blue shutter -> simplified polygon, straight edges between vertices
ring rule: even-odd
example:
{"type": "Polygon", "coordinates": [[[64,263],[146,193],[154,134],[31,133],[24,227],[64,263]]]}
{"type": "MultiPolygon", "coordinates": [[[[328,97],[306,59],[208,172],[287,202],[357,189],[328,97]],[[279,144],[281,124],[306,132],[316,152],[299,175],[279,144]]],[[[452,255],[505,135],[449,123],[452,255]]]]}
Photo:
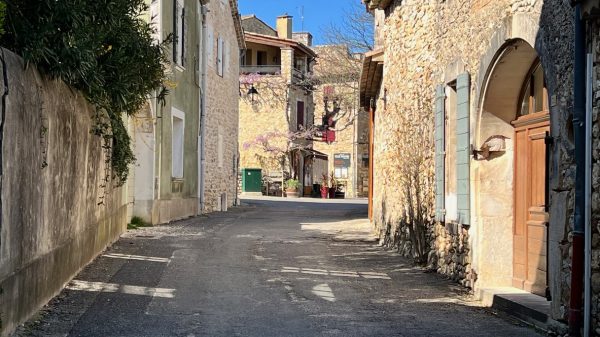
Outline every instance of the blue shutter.
{"type": "Polygon", "coordinates": [[[435,189],[435,217],[436,221],[444,222],[445,206],[445,91],[444,85],[438,85],[436,89],[435,106],[435,189]]]}
{"type": "Polygon", "coordinates": [[[456,128],[457,150],[456,164],[457,176],[457,221],[461,224],[470,225],[470,168],[469,166],[471,153],[470,138],[470,123],[469,119],[470,111],[470,78],[468,73],[463,73],[457,77],[457,121],[456,128]]]}

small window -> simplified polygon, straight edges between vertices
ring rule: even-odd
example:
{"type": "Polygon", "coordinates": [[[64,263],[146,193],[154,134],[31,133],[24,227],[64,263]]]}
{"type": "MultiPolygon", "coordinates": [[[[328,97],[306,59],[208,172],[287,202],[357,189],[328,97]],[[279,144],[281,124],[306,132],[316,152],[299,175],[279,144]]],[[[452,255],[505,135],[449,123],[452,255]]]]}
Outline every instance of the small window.
{"type": "Polygon", "coordinates": [[[173,59],[175,63],[183,67],[184,66],[185,44],[185,28],[186,24],[185,19],[185,10],[184,5],[182,0],[177,0],[174,4],[174,38],[173,59]]]}
{"type": "Polygon", "coordinates": [[[217,72],[219,76],[223,76],[224,70],[224,58],[223,60],[224,54],[224,40],[220,37],[218,37],[217,42],[217,61],[216,59],[217,72]]]}
{"type": "Polygon", "coordinates": [[[183,112],[173,107],[172,112],[172,178],[183,178],[184,170],[183,168],[184,164],[184,126],[185,116],[183,112]]]}
{"type": "Polygon", "coordinates": [[[520,106],[519,116],[523,116],[535,113],[548,112],[547,93],[543,71],[543,69],[537,60],[537,65],[534,66],[533,70],[523,85],[522,98],[520,106]]]}
{"type": "Polygon", "coordinates": [[[305,109],[304,102],[302,101],[298,101],[297,104],[297,130],[301,130],[301,129],[305,128],[305,109]]]}
{"type": "Polygon", "coordinates": [[[267,65],[267,52],[265,51],[257,51],[257,65],[261,66],[262,65],[267,65]]]}

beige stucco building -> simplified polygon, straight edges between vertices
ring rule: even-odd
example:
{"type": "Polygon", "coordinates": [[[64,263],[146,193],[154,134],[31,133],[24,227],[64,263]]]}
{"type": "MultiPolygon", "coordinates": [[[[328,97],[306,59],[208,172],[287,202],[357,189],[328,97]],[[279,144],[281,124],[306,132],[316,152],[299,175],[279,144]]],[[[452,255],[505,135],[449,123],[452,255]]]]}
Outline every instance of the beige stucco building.
{"type": "Polygon", "coordinates": [[[239,105],[240,115],[239,122],[240,168],[262,168],[263,176],[280,175],[283,170],[283,176],[298,179],[309,194],[312,189],[313,180],[312,165],[314,154],[312,150],[312,141],[308,131],[313,127],[314,112],[313,91],[310,79],[312,68],[316,54],[306,45],[293,39],[292,28],[292,17],[285,15],[277,18],[277,29],[273,29],[254,16],[243,16],[242,20],[247,48],[240,69],[241,97],[239,105]]]}
{"type": "MultiPolygon", "coordinates": [[[[431,267],[481,294],[490,289],[508,289],[516,294],[535,294],[543,302],[547,298],[547,308],[541,317],[560,322],[569,322],[572,284],[583,276],[572,272],[572,239],[578,235],[574,222],[574,207],[584,200],[575,201],[576,162],[573,120],[573,71],[574,11],[568,3],[555,1],[485,0],[461,1],[373,0],[364,2],[376,18],[376,50],[366,55],[361,80],[361,104],[371,115],[371,154],[373,189],[370,210],[373,221],[381,233],[382,242],[398,246],[403,253],[420,258],[431,267]],[[410,216],[414,200],[425,206],[424,217],[410,216]],[[412,232],[416,223],[423,226],[425,231],[415,237],[412,232]],[[417,183],[406,183],[408,177],[417,183]]],[[[599,320],[597,302],[600,289],[600,268],[595,253],[591,253],[588,289],[592,292],[589,322],[597,328],[599,320]]],[[[590,252],[598,250],[598,229],[589,223],[590,252]]],[[[598,27],[593,20],[588,22],[588,32],[593,37],[598,27]]],[[[597,216],[593,191],[591,197],[592,220],[597,216]]],[[[586,48],[595,54],[596,37],[586,48]]]]}
{"type": "Polygon", "coordinates": [[[236,0],[195,1],[189,0],[155,0],[150,3],[150,17],[157,29],[156,40],[162,40],[173,33],[174,39],[170,69],[171,84],[165,102],[150,99],[146,110],[142,112],[132,121],[130,129],[135,140],[134,150],[137,160],[129,185],[130,195],[129,201],[132,205],[131,215],[138,216],[153,224],[163,223],[207,212],[225,210],[235,202],[238,152],[237,143],[238,103],[230,98],[238,96],[239,51],[245,48],[236,0]]]}

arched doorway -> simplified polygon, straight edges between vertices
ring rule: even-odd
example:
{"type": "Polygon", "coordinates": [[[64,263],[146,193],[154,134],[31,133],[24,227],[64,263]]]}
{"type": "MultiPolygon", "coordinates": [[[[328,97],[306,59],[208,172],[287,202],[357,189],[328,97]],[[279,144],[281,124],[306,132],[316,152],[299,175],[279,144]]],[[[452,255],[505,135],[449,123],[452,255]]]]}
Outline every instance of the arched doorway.
{"type": "Polygon", "coordinates": [[[503,149],[478,162],[477,196],[479,208],[478,213],[482,227],[480,240],[482,281],[487,285],[498,286],[511,286],[541,295],[547,292],[547,267],[546,252],[547,246],[546,225],[548,221],[546,210],[547,199],[546,148],[545,140],[550,128],[547,90],[545,86],[544,71],[535,49],[524,40],[515,39],[506,43],[498,53],[487,74],[482,93],[482,99],[478,123],[477,144],[483,144],[491,137],[501,136],[507,142],[503,149]]]}
{"type": "Polygon", "coordinates": [[[514,260],[513,283],[516,287],[541,295],[545,294],[547,286],[546,274],[547,270],[546,259],[547,234],[546,227],[548,220],[546,209],[546,164],[546,144],[545,140],[550,130],[548,102],[548,98],[542,66],[536,59],[522,86],[522,95],[517,117],[512,123],[515,128],[515,173],[514,250],[514,260]]]}

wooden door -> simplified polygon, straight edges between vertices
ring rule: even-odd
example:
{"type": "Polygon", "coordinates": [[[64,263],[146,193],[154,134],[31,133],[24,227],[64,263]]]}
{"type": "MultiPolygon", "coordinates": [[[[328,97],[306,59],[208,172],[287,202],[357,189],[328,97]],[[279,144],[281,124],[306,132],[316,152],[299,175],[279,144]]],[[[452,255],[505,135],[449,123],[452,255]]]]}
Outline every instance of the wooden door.
{"type": "Polygon", "coordinates": [[[548,114],[537,114],[516,121],[515,138],[514,195],[514,234],[513,286],[539,295],[544,296],[546,291],[547,251],[546,225],[548,221],[548,215],[545,211],[546,181],[546,148],[545,139],[546,133],[549,129],[548,114]]]}

